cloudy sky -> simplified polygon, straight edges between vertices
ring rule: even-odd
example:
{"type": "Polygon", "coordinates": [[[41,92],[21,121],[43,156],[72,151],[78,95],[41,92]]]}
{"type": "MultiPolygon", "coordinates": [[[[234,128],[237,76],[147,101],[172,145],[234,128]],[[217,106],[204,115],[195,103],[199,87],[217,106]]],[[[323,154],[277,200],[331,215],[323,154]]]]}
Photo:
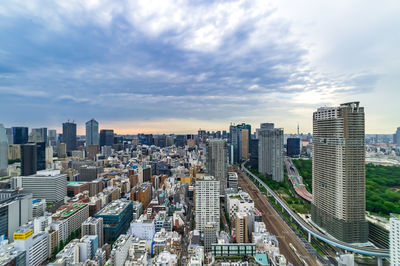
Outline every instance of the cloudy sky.
{"type": "Polygon", "coordinates": [[[400,1],[333,1],[247,0],[241,1],[182,1],[48,0],[13,1],[7,0],[0,3],[0,122],[8,126],[25,125],[32,127],[60,128],[67,119],[76,120],[82,134],[85,121],[94,118],[99,121],[101,128],[114,128],[118,133],[159,132],[194,133],[200,128],[212,130],[226,130],[230,123],[247,122],[255,127],[261,122],[273,122],[288,133],[295,132],[298,122],[302,132],[312,132],[312,113],[317,107],[359,100],[366,109],[366,133],[392,133],[400,123],[400,1]]]}

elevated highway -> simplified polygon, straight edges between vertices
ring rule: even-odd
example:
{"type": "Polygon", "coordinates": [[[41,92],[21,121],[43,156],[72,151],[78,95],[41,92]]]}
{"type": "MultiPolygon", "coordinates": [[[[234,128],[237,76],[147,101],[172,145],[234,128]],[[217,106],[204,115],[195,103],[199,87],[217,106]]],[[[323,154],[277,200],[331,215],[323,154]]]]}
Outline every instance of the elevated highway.
{"type": "Polygon", "coordinates": [[[378,258],[378,265],[382,265],[382,258],[386,258],[389,257],[389,249],[382,249],[371,247],[361,247],[346,243],[333,238],[326,235],[314,229],[299,216],[289,208],[283,200],[259,178],[249,171],[244,165],[246,163],[242,163],[241,168],[245,173],[249,175],[253,178],[268,191],[268,195],[272,196],[275,200],[296,223],[304,230],[308,233],[308,237],[310,242],[312,236],[322,241],[342,249],[359,254],[376,257],[378,258]]]}

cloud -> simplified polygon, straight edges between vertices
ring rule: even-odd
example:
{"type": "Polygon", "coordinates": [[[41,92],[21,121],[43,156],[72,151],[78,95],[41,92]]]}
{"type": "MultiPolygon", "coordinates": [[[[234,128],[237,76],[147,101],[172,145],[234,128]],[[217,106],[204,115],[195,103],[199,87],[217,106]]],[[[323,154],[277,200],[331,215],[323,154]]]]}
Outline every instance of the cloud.
{"type": "MultiPolygon", "coordinates": [[[[384,49],[392,48],[394,59],[399,56],[392,44],[380,38],[368,46],[365,41],[371,41],[375,33],[381,35],[381,30],[391,22],[397,23],[396,9],[387,11],[379,7],[377,16],[388,20],[368,19],[368,12],[362,10],[361,21],[353,23],[354,12],[364,3],[327,3],[315,2],[315,6],[292,4],[287,1],[258,1],[252,0],[195,2],[191,1],[117,1],[105,0],[77,1],[24,1],[12,0],[4,3],[0,8],[0,81],[0,112],[11,107],[26,111],[6,118],[5,123],[13,124],[32,116],[31,122],[36,125],[50,121],[60,123],[68,116],[82,123],[87,119],[94,117],[101,122],[108,123],[116,120],[127,121],[137,116],[151,121],[190,118],[196,121],[234,121],[242,119],[256,124],[270,118],[279,120],[282,126],[294,129],[293,118],[305,122],[306,112],[325,104],[331,105],[350,100],[360,99],[372,105],[378,90],[398,93],[390,88],[397,80],[395,75],[398,64],[383,59],[384,49]],[[362,22],[377,31],[369,32],[362,22]],[[31,96],[35,98],[28,105],[26,99],[31,96]],[[286,117],[286,110],[290,110],[292,118],[286,117]]],[[[367,4],[368,10],[374,10],[376,4],[367,4]]],[[[389,107],[394,113],[395,103],[390,101],[389,107]]]]}

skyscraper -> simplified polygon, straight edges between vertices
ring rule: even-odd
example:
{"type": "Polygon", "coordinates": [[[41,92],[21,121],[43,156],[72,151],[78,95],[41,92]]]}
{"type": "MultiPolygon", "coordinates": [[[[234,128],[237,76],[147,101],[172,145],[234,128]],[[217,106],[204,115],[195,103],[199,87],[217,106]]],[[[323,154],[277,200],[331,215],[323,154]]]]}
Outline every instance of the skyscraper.
{"type": "Polygon", "coordinates": [[[398,127],[395,136],[396,134],[396,142],[397,146],[400,146],[400,127],[398,127]]]}
{"type": "Polygon", "coordinates": [[[37,171],[43,170],[46,169],[46,143],[44,142],[38,142],[36,143],[37,157],[36,155],[37,161],[37,171]]]}
{"type": "Polygon", "coordinates": [[[231,125],[230,128],[230,136],[229,141],[231,145],[233,148],[233,154],[230,155],[233,159],[232,163],[237,163],[242,159],[248,159],[248,155],[250,151],[249,149],[250,145],[251,133],[251,125],[243,123],[241,124],[235,125],[231,125]]]}
{"type": "Polygon", "coordinates": [[[63,134],[62,136],[63,140],[62,142],[66,144],[66,149],[67,153],[71,154],[71,151],[76,150],[77,143],[76,134],[76,124],[72,122],[65,122],[67,123],[63,123],[63,134]]]}
{"type": "MultiPolygon", "coordinates": [[[[204,231],[204,227],[209,223],[220,224],[220,204],[219,200],[220,192],[220,181],[211,176],[204,176],[196,180],[195,187],[195,219],[196,229],[202,232],[204,231]]],[[[216,226],[216,230],[219,231],[219,226],[216,226]]]]}
{"type": "Polygon", "coordinates": [[[283,146],[284,136],[283,129],[275,128],[273,124],[265,123],[261,124],[261,128],[258,133],[259,142],[258,153],[259,151],[258,162],[258,171],[263,174],[271,176],[273,180],[280,182],[284,181],[283,156],[284,158],[283,150],[283,146]]]}
{"type": "Polygon", "coordinates": [[[7,175],[8,161],[8,140],[6,132],[6,130],[3,125],[4,124],[0,124],[0,176],[5,176],[7,175]]]}
{"type": "Polygon", "coordinates": [[[389,243],[390,249],[390,265],[400,265],[400,215],[396,214],[391,214],[390,217],[390,232],[389,239],[390,245],[389,243]]]}
{"type": "Polygon", "coordinates": [[[88,147],[91,145],[99,145],[99,124],[96,120],[92,119],[90,121],[86,122],[86,147],[88,147]]]}
{"type": "Polygon", "coordinates": [[[106,129],[104,129],[100,131],[100,146],[112,146],[114,143],[114,130],[106,129]]]}
{"type": "Polygon", "coordinates": [[[364,108],[359,106],[359,101],[342,104],[338,107],[321,107],[313,115],[313,147],[312,174],[313,196],[311,212],[311,217],[314,223],[325,229],[329,234],[342,241],[350,243],[363,243],[368,241],[368,226],[365,219],[365,141],[364,108]]]}
{"type": "Polygon", "coordinates": [[[48,145],[51,146],[56,147],[57,143],[57,131],[55,130],[48,130],[48,145]]]}
{"type": "Polygon", "coordinates": [[[206,159],[206,164],[207,174],[213,176],[220,181],[221,193],[222,195],[224,192],[226,187],[228,174],[227,167],[227,149],[226,151],[227,146],[226,141],[221,139],[209,139],[207,141],[206,148],[207,152],[206,159]]]}
{"type": "Polygon", "coordinates": [[[26,127],[14,127],[12,128],[13,136],[13,144],[24,144],[28,142],[28,128],[26,127]]]}
{"type": "Polygon", "coordinates": [[[236,237],[236,242],[239,243],[247,243],[249,242],[248,233],[248,216],[246,213],[242,212],[237,212],[235,215],[235,219],[236,237]]]}
{"type": "Polygon", "coordinates": [[[241,132],[241,157],[242,159],[247,160],[249,156],[249,130],[247,129],[242,129],[241,132]]]}
{"type": "Polygon", "coordinates": [[[300,138],[288,138],[287,141],[287,156],[293,157],[301,155],[300,154],[300,138]]]}
{"type": "Polygon", "coordinates": [[[27,176],[31,175],[36,174],[37,170],[37,145],[34,143],[29,143],[21,145],[21,175],[23,176],[27,176]]]}
{"type": "Polygon", "coordinates": [[[47,143],[47,128],[36,128],[31,130],[31,134],[29,136],[29,142],[43,142],[47,143]]]}

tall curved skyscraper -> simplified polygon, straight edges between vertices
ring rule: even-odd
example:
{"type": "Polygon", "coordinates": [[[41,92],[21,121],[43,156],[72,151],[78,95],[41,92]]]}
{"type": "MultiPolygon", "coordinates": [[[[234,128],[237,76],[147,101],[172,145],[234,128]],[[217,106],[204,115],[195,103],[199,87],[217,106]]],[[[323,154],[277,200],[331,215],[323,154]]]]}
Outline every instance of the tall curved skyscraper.
{"type": "Polygon", "coordinates": [[[4,128],[3,124],[0,124],[0,176],[5,176],[7,175],[8,159],[8,140],[5,127],[4,128]]]}

